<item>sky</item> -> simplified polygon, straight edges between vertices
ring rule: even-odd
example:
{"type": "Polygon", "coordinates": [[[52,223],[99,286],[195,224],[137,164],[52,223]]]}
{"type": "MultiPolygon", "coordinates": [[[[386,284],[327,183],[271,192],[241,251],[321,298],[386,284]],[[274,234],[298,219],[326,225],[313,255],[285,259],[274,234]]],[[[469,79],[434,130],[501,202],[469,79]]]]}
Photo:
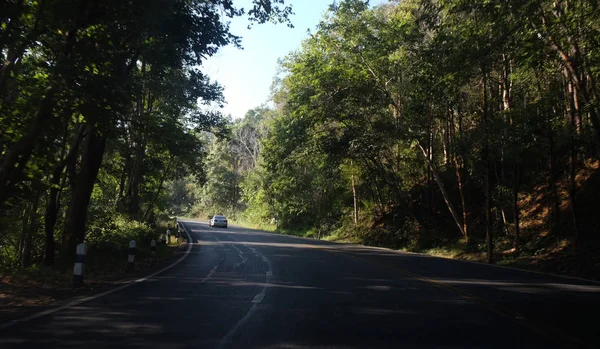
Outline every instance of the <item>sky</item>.
{"type": "MultiPolygon", "coordinates": [[[[231,33],[242,37],[243,51],[232,46],[221,48],[217,54],[209,58],[203,65],[202,69],[211,79],[221,84],[224,88],[224,95],[227,102],[223,110],[224,115],[230,114],[235,118],[242,118],[248,110],[267,102],[270,92],[270,87],[276,72],[278,59],[284,57],[289,53],[300,47],[302,40],[307,37],[307,29],[314,29],[333,0],[287,0],[293,7],[294,15],[290,16],[294,28],[289,28],[284,24],[270,24],[255,25],[249,30],[247,29],[248,21],[245,17],[234,18],[231,22],[231,33]]],[[[370,0],[371,5],[387,2],[387,0],[370,0]]],[[[237,6],[242,7],[249,1],[239,0],[237,6]]]]}

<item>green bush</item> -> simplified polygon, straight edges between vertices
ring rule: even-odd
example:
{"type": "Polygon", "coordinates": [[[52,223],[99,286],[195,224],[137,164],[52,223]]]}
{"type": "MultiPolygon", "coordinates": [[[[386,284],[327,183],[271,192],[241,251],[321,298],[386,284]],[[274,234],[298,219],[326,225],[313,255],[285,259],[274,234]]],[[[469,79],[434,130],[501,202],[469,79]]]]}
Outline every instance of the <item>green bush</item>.
{"type": "Polygon", "coordinates": [[[154,231],[148,224],[141,222],[129,219],[121,215],[116,215],[101,226],[96,226],[88,232],[86,240],[90,248],[113,249],[127,249],[130,240],[135,240],[137,244],[146,243],[154,237],[154,231]]]}

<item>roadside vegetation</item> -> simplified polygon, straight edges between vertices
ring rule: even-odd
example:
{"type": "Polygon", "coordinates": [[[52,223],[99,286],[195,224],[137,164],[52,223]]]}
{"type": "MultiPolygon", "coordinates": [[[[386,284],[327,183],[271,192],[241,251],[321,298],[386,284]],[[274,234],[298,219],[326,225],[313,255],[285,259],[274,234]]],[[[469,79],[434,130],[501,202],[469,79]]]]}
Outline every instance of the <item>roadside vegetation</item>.
{"type": "Polygon", "coordinates": [[[159,244],[156,261],[150,258],[150,242],[170,228],[175,238],[175,218],[183,212],[172,204],[179,200],[172,184],[185,177],[195,184],[207,181],[204,167],[207,143],[211,137],[223,137],[227,132],[225,119],[218,110],[224,102],[221,86],[202,71],[202,63],[221,47],[228,45],[240,46],[241,38],[230,32],[228,20],[242,16],[247,19],[250,26],[268,21],[285,22],[292,9],[281,1],[259,0],[248,2],[246,11],[228,0],[198,1],[163,0],[137,1],[9,0],[0,3],[0,303],[4,306],[37,300],[45,288],[63,290],[71,287],[76,244],[84,242],[88,245],[85,279],[90,286],[96,281],[113,281],[124,277],[129,240],[137,240],[136,272],[174,256],[181,240],[167,246],[159,244]]]}
{"type": "Polygon", "coordinates": [[[598,49],[600,4],[596,1],[509,1],[407,0],[371,7],[363,0],[345,0],[334,3],[300,48],[283,59],[273,85],[271,100],[230,124],[231,138],[214,140],[207,150],[206,185],[190,189],[198,199],[191,209],[199,218],[218,212],[251,225],[306,236],[354,242],[453,257],[508,264],[595,278],[600,270],[598,222],[600,115],[599,89],[600,53],[598,49]]]}

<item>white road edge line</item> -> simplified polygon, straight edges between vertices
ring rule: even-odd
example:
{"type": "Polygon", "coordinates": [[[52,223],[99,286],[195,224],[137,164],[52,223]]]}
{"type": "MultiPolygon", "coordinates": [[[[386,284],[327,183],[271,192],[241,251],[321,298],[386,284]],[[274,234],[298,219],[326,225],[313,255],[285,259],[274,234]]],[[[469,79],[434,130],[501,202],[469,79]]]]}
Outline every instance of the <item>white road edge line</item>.
{"type": "Polygon", "coordinates": [[[399,254],[409,254],[423,257],[440,259],[473,264],[510,270],[555,277],[559,278],[575,280],[596,284],[600,284],[600,281],[578,277],[557,274],[525,269],[486,263],[445,257],[429,255],[421,253],[396,250],[384,247],[368,246],[352,243],[343,243],[332,241],[309,238],[278,233],[232,225],[232,227],[237,227],[246,230],[254,230],[266,234],[277,235],[291,239],[322,242],[326,245],[329,244],[333,245],[354,247],[367,249],[382,250],[399,254]]]}
{"type": "MultiPolygon", "coordinates": [[[[542,275],[555,277],[558,278],[576,280],[596,284],[600,284],[600,281],[564,275],[543,272],[512,267],[505,266],[494,264],[489,264],[484,262],[480,262],[439,256],[423,254],[423,253],[396,250],[392,249],[383,247],[368,246],[353,244],[347,244],[360,248],[379,250],[382,250],[399,254],[406,254],[419,256],[423,257],[459,262],[473,264],[483,266],[505,269],[522,272],[542,275]]],[[[340,245],[345,245],[342,243],[332,242],[332,243],[340,245]]]]}
{"type": "Polygon", "coordinates": [[[17,324],[32,320],[64,310],[83,303],[97,299],[124,289],[138,283],[146,281],[172,268],[184,260],[190,253],[194,243],[189,233],[187,228],[183,226],[188,238],[188,246],[183,256],[171,264],[145,277],[130,281],[120,286],[94,295],[74,300],[63,305],[30,315],[26,317],[9,321],[0,325],[0,330],[8,328],[17,324]]]}

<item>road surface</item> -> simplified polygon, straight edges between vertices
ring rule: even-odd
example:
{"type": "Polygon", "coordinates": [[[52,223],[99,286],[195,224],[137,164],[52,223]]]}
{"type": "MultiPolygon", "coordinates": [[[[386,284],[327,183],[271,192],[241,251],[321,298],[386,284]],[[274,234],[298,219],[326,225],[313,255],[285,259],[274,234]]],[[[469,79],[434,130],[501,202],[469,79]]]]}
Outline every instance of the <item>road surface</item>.
{"type": "Polygon", "coordinates": [[[600,284],[483,265],[394,252],[389,250],[331,243],[232,227],[228,229],[210,228],[205,222],[185,221],[184,226],[194,240],[188,257],[164,273],[116,292],[58,312],[3,329],[0,335],[0,348],[265,348],[600,348],[600,284]]]}

